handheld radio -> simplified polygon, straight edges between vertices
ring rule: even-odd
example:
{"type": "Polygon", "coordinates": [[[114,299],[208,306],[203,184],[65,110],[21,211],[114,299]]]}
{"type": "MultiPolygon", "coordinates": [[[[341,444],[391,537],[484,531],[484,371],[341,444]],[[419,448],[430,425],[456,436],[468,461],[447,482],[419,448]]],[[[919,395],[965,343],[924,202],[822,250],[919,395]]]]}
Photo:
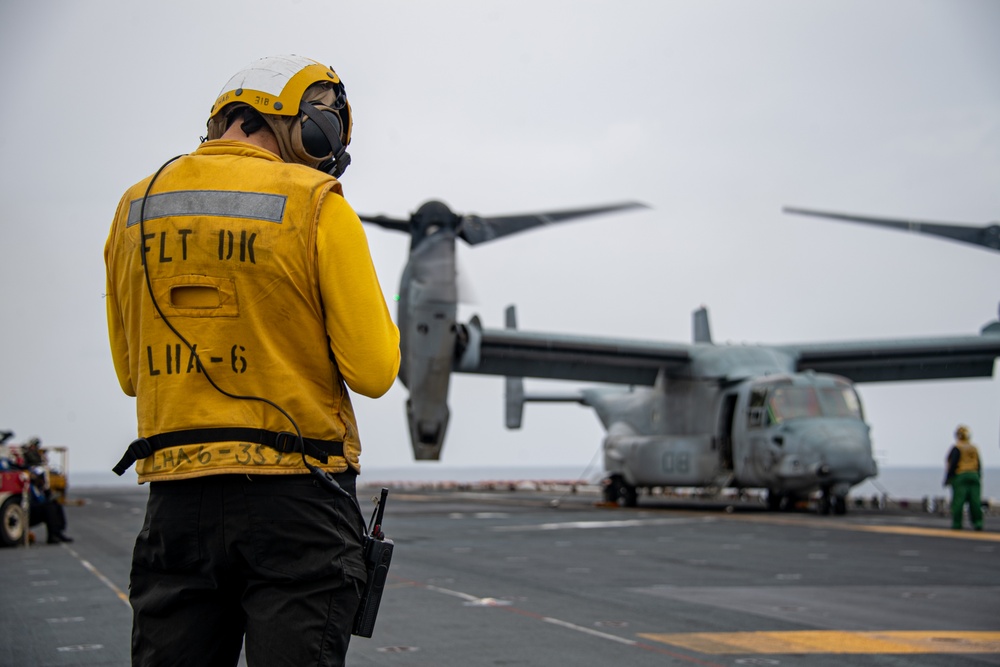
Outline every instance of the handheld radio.
{"type": "Polygon", "coordinates": [[[352,635],[370,638],[372,635],[391,560],[394,544],[391,539],[386,539],[382,527],[385,504],[388,493],[388,488],[382,488],[366,533],[363,537],[363,553],[367,574],[367,581],[354,620],[352,635]]]}

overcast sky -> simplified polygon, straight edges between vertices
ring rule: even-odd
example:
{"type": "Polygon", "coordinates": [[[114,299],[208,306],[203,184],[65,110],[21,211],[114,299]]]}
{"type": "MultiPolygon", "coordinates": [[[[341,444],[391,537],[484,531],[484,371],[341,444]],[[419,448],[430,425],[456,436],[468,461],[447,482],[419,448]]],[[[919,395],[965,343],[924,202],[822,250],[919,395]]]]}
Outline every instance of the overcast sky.
{"type": "MultiPolygon", "coordinates": [[[[635,199],[653,208],[549,228],[458,252],[464,280],[472,289],[460,317],[479,313],[488,327],[502,327],[504,306],[515,303],[523,329],[668,341],[691,341],[691,311],[706,304],[716,342],[779,343],[974,334],[998,313],[1000,254],[928,237],[782,214],[785,205],[978,225],[1000,218],[1000,4],[993,0],[627,1],[338,2],[330,0],[142,3],[119,1],[0,3],[0,51],[3,55],[0,149],[2,360],[0,429],[70,447],[72,470],[108,471],[135,433],[134,401],[120,393],[106,338],[103,247],[121,192],[175,155],[196,149],[211,104],[230,75],[262,56],[296,52],[334,66],[345,82],[355,116],[351,166],[343,178],[346,197],[358,212],[406,216],[427,199],[442,199],[458,212],[495,214],[564,208],[635,199]]],[[[457,376],[451,386],[452,419],[443,454],[443,466],[589,465],[604,433],[594,413],[577,405],[528,405],[522,431],[505,430],[501,378],[457,376]]],[[[1000,462],[1000,379],[859,385],[881,466],[940,466],[957,423],[968,423],[988,465],[1000,462]]],[[[435,466],[413,463],[404,416],[405,389],[398,385],[380,400],[356,399],[364,447],[362,466],[435,466]]],[[[369,243],[388,300],[394,296],[408,249],[407,236],[369,227],[369,243]]],[[[555,386],[528,380],[528,391],[555,386]]]]}

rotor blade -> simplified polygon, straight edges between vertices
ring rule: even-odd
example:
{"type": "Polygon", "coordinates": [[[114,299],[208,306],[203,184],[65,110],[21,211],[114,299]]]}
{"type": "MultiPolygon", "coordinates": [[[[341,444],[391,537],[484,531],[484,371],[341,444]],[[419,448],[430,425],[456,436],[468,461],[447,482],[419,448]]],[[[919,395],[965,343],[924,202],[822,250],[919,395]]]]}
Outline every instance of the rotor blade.
{"type": "Polygon", "coordinates": [[[460,224],[458,236],[471,245],[479,244],[536,227],[594,215],[639,208],[650,208],[641,202],[624,202],[622,203],[585,208],[504,216],[481,217],[474,215],[464,216],[460,224]]]}
{"type": "Polygon", "coordinates": [[[409,233],[410,229],[410,221],[391,218],[384,215],[373,216],[367,215],[358,215],[363,222],[367,222],[375,224],[391,230],[401,231],[409,233]]]}
{"type": "Polygon", "coordinates": [[[994,224],[982,226],[927,222],[866,216],[813,210],[790,207],[784,207],[783,212],[788,213],[827,218],[890,228],[937,236],[960,242],[985,247],[1000,252],[1000,225],[994,224]]]}

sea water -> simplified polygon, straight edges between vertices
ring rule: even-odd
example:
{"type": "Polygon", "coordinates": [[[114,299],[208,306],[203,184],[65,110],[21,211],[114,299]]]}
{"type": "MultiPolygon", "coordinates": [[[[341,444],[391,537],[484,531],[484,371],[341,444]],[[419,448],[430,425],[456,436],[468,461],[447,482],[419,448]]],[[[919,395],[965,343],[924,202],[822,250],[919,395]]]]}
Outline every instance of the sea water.
{"type": "MultiPolygon", "coordinates": [[[[379,485],[430,483],[477,483],[531,481],[580,481],[597,484],[604,474],[599,468],[583,466],[495,467],[458,467],[432,463],[414,463],[392,467],[364,467],[359,481],[363,484],[379,485]]],[[[887,497],[894,500],[919,500],[925,498],[950,497],[950,490],[942,485],[945,469],[928,467],[888,467],[880,469],[878,476],[853,487],[849,495],[856,498],[887,497]]],[[[70,473],[70,488],[101,487],[127,487],[136,485],[135,473],[130,470],[121,479],[109,471],[105,472],[85,471],[70,473]]],[[[1000,497],[1000,468],[986,468],[983,473],[983,498],[1000,497]]]]}

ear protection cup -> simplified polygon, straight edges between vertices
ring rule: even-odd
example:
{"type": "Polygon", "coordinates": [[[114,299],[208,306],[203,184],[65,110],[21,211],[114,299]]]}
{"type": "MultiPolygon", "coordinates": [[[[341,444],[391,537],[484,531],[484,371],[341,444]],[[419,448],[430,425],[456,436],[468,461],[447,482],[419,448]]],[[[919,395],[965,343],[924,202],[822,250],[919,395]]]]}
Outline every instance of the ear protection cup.
{"type": "Polygon", "coordinates": [[[316,168],[338,178],[343,174],[351,160],[350,155],[346,152],[341,133],[342,126],[340,116],[334,109],[309,102],[301,102],[300,111],[305,119],[297,129],[298,141],[302,148],[311,159],[322,160],[316,168]]]}
{"type": "MultiPolygon", "coordinates": [[[[303,147],[308,154],[316,158],[328,157],[334,150],[326,135],[316,122],[307,117],[301,128],[301,139],[303,147]]],[[[319,112],[334,126],[336,137],[341,136],[341,124],[338,114],[332,111],[324,109],[319,112]]]]}

